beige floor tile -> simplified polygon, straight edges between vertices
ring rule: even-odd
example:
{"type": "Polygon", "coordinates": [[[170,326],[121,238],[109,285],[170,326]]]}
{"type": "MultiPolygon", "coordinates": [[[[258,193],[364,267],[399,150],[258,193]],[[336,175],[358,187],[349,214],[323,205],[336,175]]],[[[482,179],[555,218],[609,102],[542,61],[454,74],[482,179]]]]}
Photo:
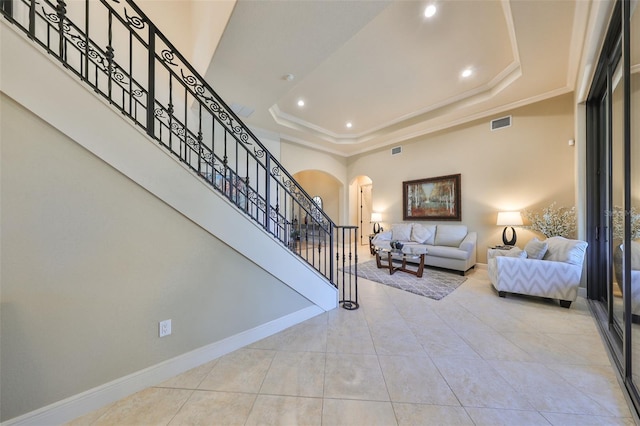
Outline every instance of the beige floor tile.
{"type": "Polygon", "coordinates": [[[325,398],[342,398],[381,401],[389,401],[389,397],[386,386],[377,357],[373,355],[359,354],[334,354],[328,353],[326,360],[326,370],[324,392],[325,398]]]}
{"type": "Polygon", "coordinates": [[[263,395],[259,395],[247,420],[246,425],[318,425],[322,425],[322,409],[323,403],[321,398],[310,398],[283,396],[263,395]]]}
{"type": "Polygon", "coordinates": [[[540,333],[515,333],[507,332],[502,335],[508,340],[521,349],[529,355],[528,359],[508,359],[512,361],[528,361],[546,364],[563,363],[569,361],[576,364],[584,364],[588,363],[587,359],[580,354],[568,347],[563,342],[550,338],[548,335],[540,333]]]}
{"type": "Polygon", "coordinates": [[[325,399],[322,412],[322,422],[323,426],[382,426],[393,426],[397,424],[393,408],[390,402],[364,401],[341,399],[325,399]]]}
{"type": "Polygon", "coordinates": [[[549,426],[550,422],[537,411],[521,410],[503,410],[484,408],[467,408],[467,412],[472,419],[475,425],[480,426],[549,426]]]}
{"type": "Polygon", "coordinates": [[[197,389],[202,380],[209,374],[217,362],[217,360],[214,360],[180,374],[156,386],[159,387],[189,389],[197,389]]]}
{"type": "Polygon", "coordinates": [[[98,409],[92,411],[65,424],[67,426],[87,426],[91,425],[99,418],[103,415],[111,408],[112,404],[110,404],[105,406],[98,409]]]}
{"type": "Polygon", "coordinates": [[[376,352],[369,328],[365,324],[363,325],[344,323],[340,325],[329,325],[327,336],[327,352],[362,354],[375,354],[376,352]]]}
{"type": "Polygon", "coordinates": [[[393,406],[399,426],[441,425],[454,426],[465,426],[474,424],[464,408],[460,407],[399,403],[393,403],[393,406]]]}
{"type": "Polygon", "coordinates": [[[574,414],[609,415],[615,415],[596,400],[590,398],[582,391],[571,385],[554,371],[541,364],[534,363],[508,362],[492,362],[493,366],[500,375],[510,382],[511,386],[528,400],[534,408],[540,411],[574,414]]]}
{"type": "Polygon", "coordinates": [[[425,351],[430,357],[434,358],[454,356],[455,357],[466,357],[479,359],[480,355],[464,340],[455,333],[454,330],[443,324],[443,327],[426,327],[420,328],[419,326],[411,327],[417,339],[422,345],[425,351]]]}
{"type": "Polygon", "coordinates": [[[189,398],[194,391],[190,390],[157,388],[148,388],[119,401],[112,405],[107,412],[94,422],[93,425],[165,425],[169,423],[179,410],[189,398]]]}
{"type": "Polygon", "coordinates": [[[208,391],[195,391],[189,399],[180,410],[169,425],[174,426],[183,425],[187,426],[204,425],[244,425],[247,419],[257,395],[251,394],[226,392],[208,391]]]}
{"type": "Polygon", "coordinates": [[[559,342],[574,352],[580,359],[582,363],[594,365],[603,365],[609,367],[611,366],[609,357],[602,343],[602,337],[595,331],[591,334],[558,334],[552,333],[546,334],[549,338],[559,342]]]}
{"type": "Polygon", "coordinates": [[[433,363],[427,356],[421,357],[389,356],[380,356],[379,360],[390,397],[392,402],[402,402],[460,406],[459,402],[433,363]]]}
{"type": "Polygon", "coordinates": [[[531,355],[514,343],[500,333],[492,331],[486,332],[477,332],[475,333],[465,332],[462,337],[472,349],[480,355],[485,360],[533,361],[531,355]]]}
{"type": "Polygon", "coordinates": [[[323,397],[323,391],[325,372],[325,354],[316,352],[277,352],[268,371],[260,390],[261,394],[283,395],[313,397],[323,397]]]}
{"type": "Polygon", "coordinates": [[[305,322],[298,324],[272,336],[250,345],[250,348],[271,350],[294,351],[309,351],[326,352],[327,324],[326,317],[324,322],[318,322],[322,320],[316,320],[309,323],[305,322]]]}
{"type": "Polygon", "coordinates": [[[580,365],[557,364],[545,366],[564,379],[571,385],[603,406],[614,415],[618,417],[631,417],[631,413],[616,376],[611,366],[593,365],[584,366],[580,365]]]}
{"type": "Polygon", "coordinates": [[[465,407],[495,408],[529,410],[533,409],[532,405],[510,385],[511,380],[504,380],[486,361],[466,358],[438,358],[433,360],[442,375],[449,385],[460,402],[465,407]]]}
{"type": "Polygon", "coordinates": [[[214,390],[234,392],[243,392],[258,393],[259,390],[275,355],[275,351],[253,349],[243,348],[220,358],[209,374],[204,378],[198,389],[209,390],[214,390]]]}
{"type": "Polygon", "coordinates": [[[425,355],[424,349],[403,319],[397,322],[377,325],[371,327],[371,334],[377,355],[394,355],[417,356],[425,355]]]}
{"type": "Polygon", "coordinates": [[[634,426],[635,422],[630,418],[623,418],[609,417],[585,415],[581,415],[557,413],[543,413],[542,414],[553,426],[634,426]]]}

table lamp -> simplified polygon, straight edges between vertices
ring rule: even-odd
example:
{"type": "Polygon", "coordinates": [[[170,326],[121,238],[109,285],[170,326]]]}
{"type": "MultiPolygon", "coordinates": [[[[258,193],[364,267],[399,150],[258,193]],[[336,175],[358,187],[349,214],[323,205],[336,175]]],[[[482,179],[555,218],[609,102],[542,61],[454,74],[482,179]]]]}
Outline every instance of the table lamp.
{"type": "Polygon", "coordinates": [[[516,211],[511,211],[509,212],[498,212],[497,221],[497,226],[505,226],[502,236],[503,244],[509,246],[515,245],[517,238],[515,230],[512,226],[519,226],[523,225],[522,218],[520,212],[516,211]],[[510,227],[512,235],[511,239],[507,240],[507,228],[510,227]]]}
{"type": "Polygon", "coordinates": [[[375,212],[371,214],[371,221],[373,224],[373,233],[375,234],[379,233],[382,229],[380,226],[379,222],[383,221],[382,220],[382,214],[380,213],[375,213],[375,212]]]}

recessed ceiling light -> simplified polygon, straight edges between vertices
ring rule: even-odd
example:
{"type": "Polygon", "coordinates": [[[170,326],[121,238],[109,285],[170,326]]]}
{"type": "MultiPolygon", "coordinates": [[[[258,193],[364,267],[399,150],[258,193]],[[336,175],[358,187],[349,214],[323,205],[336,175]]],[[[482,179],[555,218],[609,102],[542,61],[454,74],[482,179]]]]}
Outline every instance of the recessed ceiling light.
{"type": "Polygon", "coordinates": [[[299,107],[303,107],[305,105],[305,101],[301,99],[299,100],[298,100],[297,104],[299,107]]]}
{"type": "Polygon", "coordinates": [[[468,69],[463,70],[461,74],[461,75],[463,78],[467,78],[471,76],[473,74],[473,70],[470,68],[466,68],[468,69]]]}
{"type": "Polygon", "coordinates": [[[285,74],[283,77],[284,80],[289,81],[293,81],[295,77],[293,74],[285,74]]]}
{"type": "Polygon", "coordinates": [[[352,122],[347,122],[346,125],[347,128],[352,128],[353,125],[352,122]]]}
{"type": "Polygon", "coordinates": [[[425,8],[424,15],[425,17],[429,18],[435,15],[436,11],[436,6],[432,4],[430,4],[425,8]]]}

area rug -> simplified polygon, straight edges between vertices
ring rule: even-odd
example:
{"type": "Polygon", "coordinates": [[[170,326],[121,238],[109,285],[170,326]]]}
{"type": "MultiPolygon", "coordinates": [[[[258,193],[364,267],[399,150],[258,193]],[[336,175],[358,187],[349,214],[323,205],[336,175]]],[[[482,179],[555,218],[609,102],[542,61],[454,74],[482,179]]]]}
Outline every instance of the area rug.
{"type": "Polygon", "coordinates": [[[447,272],[425,267],[422,278],[400,271],[396,271],[392,276],[387,268],[377,268],[375,260],[357,264],[357,275],[366,279],[436,300],[440,300],[449,294],[466,281],[466,277],[447,272]]]}

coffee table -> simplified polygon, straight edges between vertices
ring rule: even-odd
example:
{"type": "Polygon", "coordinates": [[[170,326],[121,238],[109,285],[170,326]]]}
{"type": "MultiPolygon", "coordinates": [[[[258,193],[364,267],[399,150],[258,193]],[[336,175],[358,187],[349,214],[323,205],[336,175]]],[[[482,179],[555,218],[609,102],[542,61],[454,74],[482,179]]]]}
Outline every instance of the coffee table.
{"type": "Polygon", "coordinates": [[[390,275],[393,275],[396,271],[400,271],[414,275],[420,278],[423,274],[424,266],[424,257],[427,252],[427,248],[421,248],[413,247],[409,245],[405,245],[401,250],[390,248],[392,247],[380,246],[376,246],[375,256],[376,258],[376,264],[378,268],[385,268],[389,270],[390,275]],[[412,259],[420,259],[416,270],[408,269],[407,266],[407,258],[412,259]],[[400,265],[393,265],[393,259],[394,254],[397,257],[401,256],[402,261],[400,265]],[[383,263],[382,258],[386,253],[387,262],[383,263]]]}

